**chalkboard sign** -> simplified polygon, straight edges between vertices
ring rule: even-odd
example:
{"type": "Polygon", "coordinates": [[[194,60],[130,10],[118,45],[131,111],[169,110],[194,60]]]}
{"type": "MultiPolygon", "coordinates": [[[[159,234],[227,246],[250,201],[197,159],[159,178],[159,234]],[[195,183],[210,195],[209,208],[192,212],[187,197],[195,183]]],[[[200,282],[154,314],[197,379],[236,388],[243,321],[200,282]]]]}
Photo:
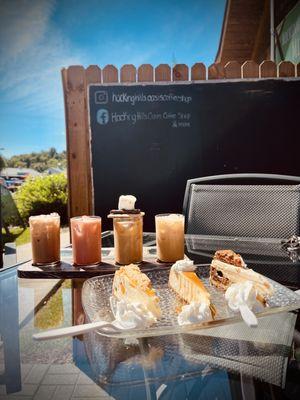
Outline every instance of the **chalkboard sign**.
{"type": "Polygon", "coordinates": [[[133,194],[138,198],[137,207],[145,211],[145,230],[154,230],[154,214],[166,212],[181,212],[185,187],[187,179],[203,176],[218,174],[252,172],[300,175],[299,150],[299,130],[296,125],[299,111],[300,79],[282,80],[236,81],[167,84],[89,85],[89,109],[95,214],[103,216],[104,229],[112,227],[105,217],[111,209],[117,207],[119,194],[133,194]]]}

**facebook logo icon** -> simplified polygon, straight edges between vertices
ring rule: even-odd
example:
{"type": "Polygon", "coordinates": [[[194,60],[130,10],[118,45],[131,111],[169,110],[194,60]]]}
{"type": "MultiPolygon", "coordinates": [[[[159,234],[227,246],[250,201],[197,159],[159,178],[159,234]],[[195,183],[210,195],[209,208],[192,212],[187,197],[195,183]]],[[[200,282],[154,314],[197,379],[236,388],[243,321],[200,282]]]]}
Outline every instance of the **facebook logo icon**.
{"type": "Polygon", "coordinates": [[[100,125],[104,125],[108,123],[109,121],[109,114],[108,110],[104,109],[99,109],[97,112],[97,121],[100,125]]]}

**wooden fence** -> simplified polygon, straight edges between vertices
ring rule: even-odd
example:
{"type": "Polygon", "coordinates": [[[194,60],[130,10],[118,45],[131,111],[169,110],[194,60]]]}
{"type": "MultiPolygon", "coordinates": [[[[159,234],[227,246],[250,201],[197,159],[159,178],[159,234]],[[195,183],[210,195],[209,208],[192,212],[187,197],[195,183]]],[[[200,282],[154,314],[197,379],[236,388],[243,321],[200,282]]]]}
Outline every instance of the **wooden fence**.
{"type": "Polygon", "coordinates": [[[176,82],[185,81],[196,82],[219,79],[228,79],[291,78],[300,77],[300,64],[296,65],[288,61],[284,61],[277,65],[271,61],[264,61],[259,65],[253,61],[246,61],[242,65],[234,60],[226,64],[216,63],[208,67],[200,62],[195,64],[190,68],[184,64],[178,64],[171,68],[168,64],[161,64],[155,68],[149,64],[143,64],[137,68],[130,64],[124,65],[118,70],[114,65],[107,65],[102,70],[99,66],[93,65],[86,68],[79,66],[72,66],[62,69],[62,77],[64,94],[67,138],[68,177],[69,187],[69,217],[93,213],[93,201],[90,138],[88,118],[87,93],[87,85],[93,83],[126,83],[176,82]]]}

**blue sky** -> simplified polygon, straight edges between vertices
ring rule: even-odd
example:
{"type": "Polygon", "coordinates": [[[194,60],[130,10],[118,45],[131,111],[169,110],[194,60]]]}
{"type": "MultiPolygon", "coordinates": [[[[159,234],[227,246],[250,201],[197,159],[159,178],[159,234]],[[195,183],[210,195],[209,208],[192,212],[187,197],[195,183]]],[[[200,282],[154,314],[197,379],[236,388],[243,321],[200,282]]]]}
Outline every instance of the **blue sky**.
{"type": "Polygon", "coordinates": [[[91,64],[98,64],[101,68],[107,64],[113,64],[119,67],[124,64],[131,63],[137,66],[143,63],[150,63],[155,66],[161,63],[185,63],[190,66],[200,60],[209,66],[214,60],[218,46],[225,4],[224,0],[86,0],[0,0],[0,147],[5,149],[1,153],[8,158],[12,155],[56,147],[60,151],[65,149],[65,129],[63,100],[60,71],[62,67],[81,64],[86,67],[91,64]]]}

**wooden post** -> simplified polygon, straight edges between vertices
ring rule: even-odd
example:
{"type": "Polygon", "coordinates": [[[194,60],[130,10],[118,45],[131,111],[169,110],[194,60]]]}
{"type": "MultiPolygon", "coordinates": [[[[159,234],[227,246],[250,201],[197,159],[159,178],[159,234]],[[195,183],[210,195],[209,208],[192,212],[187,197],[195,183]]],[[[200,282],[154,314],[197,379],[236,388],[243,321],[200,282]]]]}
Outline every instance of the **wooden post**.
{"type": "Polygon", "coordinates": [[[236,61],[230,61],[224,66],[225,76],[228,80],[229,79],[241,78],[241,64],[236,61]]]}
{"type": "Polygon", "coordinates": [[[175,81],[188,81],[189,77],[189,70],[186,64],[178,64],[174,66],[172,70],[172,80],[175,81]]]}
{"type": "Polygon", "coordinates": [[[267,61],[263,61],[259,66],[260,76],[260,78],[273,77],[277,77],[277,70],[275,62],[269,60],[265,60],[267,61]]]}
{"type": "Polygon", "coordinates": [[[101,69],[96,65],[90,65],[86,70],[86,83],[87,85],[93,83],[101,83],[102,77],[101,69]]]}
{"type": "Polygon", "coordinates": [[[86,78],[85,71],[82,66],[72,66],[67,69],[62,69],[62,76],[64,92],[65,109],[67,141],[68,182],[69,200],[69,217],[84,215],[91,215],[93,211],[92,184],[90,150],[90,140],[88,124],[86,78]]]}
{"type": "Polygon", "coordinates": [[[259,67],[257,63],[251,60],[244,62],[241,69],[242,73],[242,77],[243,79],[248,78],[258,78],[259,76],[259,67]]]}
{"type": "Polygon", "coordinates": [[[112,65],[106,65],[103,69],[103,83],[117,83],[118,81],[118,71],[116,67],[112,65]]]}
{"type": "Polygon", "coordinates": [[[206,66],[202,63],[196,63],[192,66],[191,71],[191,80],[194,81],[202,80],[206,80],[206,66]]]}
{"type": "Polygon", "coordinates": [[[159,66],[155,68],[155,81],[171,81],[171,69],[169,65],[165,64],[160,64],[159,66]]]}
{"type": "Polygon", "coordinates": [[[120,82],[136,82],[136,69],[132,64],[128,64],[123,66],[122,65],[120,72],[120,82]]]}
{"type": "Polygon", "coordinates": [[[153,70],[153,66],[150,64],[142,64],[138,69],[138,82],[153,82],[154,74],[153,70]]]}
{"type": "Polygon", "coordinates": [[[295,66],[292,62],[288,61],[283,61],[278,64],[278,77],[295,77],[295,66]]]}
{"type": "Polygon", "coordinates": [[[225,78],[225,74],[224,67],[223,63],[214,63],[208,67],[208,79],[223,79],[225,78]]]}

